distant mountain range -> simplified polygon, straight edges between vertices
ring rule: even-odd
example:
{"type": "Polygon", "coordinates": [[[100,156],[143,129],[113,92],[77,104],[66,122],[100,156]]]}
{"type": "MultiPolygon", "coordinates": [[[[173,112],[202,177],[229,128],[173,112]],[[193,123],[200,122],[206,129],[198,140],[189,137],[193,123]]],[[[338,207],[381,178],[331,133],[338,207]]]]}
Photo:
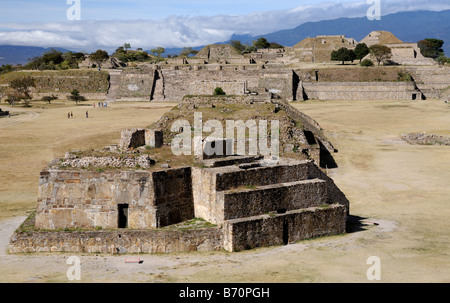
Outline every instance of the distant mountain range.
{"type": "MultiPolygon", "coordinates": [[[[434,11],[425,11],[403,12],[382,16],[380,20],[369,21],[366,17],[358,18],[341,18],[333,20],[314,22],[307,22],[293,29],[279,31],[262,36],[266,38],[269,42],[276,42],[286,46],[292,46],[304,39],[308,37],[314,37],[318,35],[345,35],[350,38],[360,41],[372,31],[380,30],[392,32],[396,37],[405,42],[417,42],[426,38],[434,38],[444,40],[444,50],[450,57],[450,10],[436,12],[434,11]]],[[[249,41],[254,40],[259,37],[250,38],[247,36],[236,36],[231,39],[241,39],[245,41],[249,41]]]]}
{"type": "MultiPolygon", "coordinates": [[[[447,56],[450,56],[450,10],[436,12],[434,11],[425,11],[403,12],[382,16],[380,20],[369,21],[366,17],[356,18],[340,18],[338,19],[304,23],[293,29],[283,30],[258,36],[246,35],[233,35],[229,41],[219,42],[220,44],[224,44],[228,43],[232,40],[238,40],[244,43],[250,43],[260,37],[264,37],[270,42],[276,42],[285,46],[292,46],[304,39],[308,37],[314,37],[318,35],[345,35],[358,41],[361,40],[372,31],[379,30],[392,32],[395,36],[405,42],[415,42],[427,38],[435,38],[444,40],[444,50],[447,56]]],[[[14,46],[0,45],[0,65],[7,64],[26,64],[30,58],[40,55],[52,48],[46,48],[23,46],[14,46]]],[[[180,53],[183,48],[166,48],[166,52],[162,55],[176,55],[180,53]]],[[[54,48],[66,53],[70,50],[59,48],[54,48]]],[[[199,46],[192,49],[199,50],[205,46],[199,46]]]]}
{"type": "Polygon", "coordinates": [[[62,52],[68,52],[69,50],[62,48],[54,47],[56,48],[47,48],[28,46],[0,45],[0,66],[9,64],[14,65],[20,64],[25,65],[31,58],[42,55],[43,53],[52,49],[58,50],[62,52]]]}

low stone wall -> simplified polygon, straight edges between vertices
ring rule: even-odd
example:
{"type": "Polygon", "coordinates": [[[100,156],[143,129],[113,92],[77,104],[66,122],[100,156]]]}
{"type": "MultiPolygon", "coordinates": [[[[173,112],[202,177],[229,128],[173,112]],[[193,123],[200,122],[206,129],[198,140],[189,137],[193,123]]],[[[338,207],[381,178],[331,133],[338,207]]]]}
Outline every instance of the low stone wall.
{"type": "Polygon", "coordinates": [[[440,136],[431,134],[427,134],[413,133],[412,134],[402,135],[401,138],[403,140],[410,144],[417,145],[450,145],[450,138],[448,137],[440,136]]]}
{"type": "Polygon", "coordinates": [[[64,159],[60,166],[66,167],[77,168],[87,168],[91,166],[98,168],[134,168],[139,167],[145,169],[149,168],[156,163],[147,155],[143,155],[138,157],[126,157],[122,158],[118,157],[87,157],[71,159],[64,159]]]}
{"type": "Polygon", "coordinates": [[[172,253],[194,251],[217,251],[223,249],[223,242],[222,229],[218,228],[209,228],[205,229],[199,229],[182,231],[160,230],[147,230],[143,231],[133,230],[101,231],[69,232],[40,232],[16,233],[12,236],[9,247],[9,253],[60,252],[89,253],[127,253],[131,254],[138,253],[172,253]]]}
{"type": "Polygon", "coordinates": [[[315,237],[341,234],[345,232],[345,207],[341,205],[332,205],[325,208],[312,208],[300,210],[289,211],[284,214],[269,214],[241,219],[237,219],[225,221],[224,228],[224,248],[229,251],[238,251],[257,247],[261,247],[275,245],[281,245],[315,237]]]}
{"type": "Polygon", "coordinates": [[[357,100],[420,100],[422,95],[420,91],[417,90],[414,83],[400,82],[315,82],[313,83],[303,82],[303,87],[308,99],[331,100],[340,100],[344,99],[357,100]]]}
{"type": "MultiPolygon", "coordinates": [[[[33,93],[32,95],[33,99],[31,100],[42,100],[43,97],[48,96],[54,95],[55,96],[60,100],[67,100],[70,93],[46,92],[48,93],[33,93]]],[[[79,94],[83,96],[88,100],[81,103],[88,103],[90,99],[91,100],[106,100],[107,98],[107,93],[81,93],[79,94]]]]}

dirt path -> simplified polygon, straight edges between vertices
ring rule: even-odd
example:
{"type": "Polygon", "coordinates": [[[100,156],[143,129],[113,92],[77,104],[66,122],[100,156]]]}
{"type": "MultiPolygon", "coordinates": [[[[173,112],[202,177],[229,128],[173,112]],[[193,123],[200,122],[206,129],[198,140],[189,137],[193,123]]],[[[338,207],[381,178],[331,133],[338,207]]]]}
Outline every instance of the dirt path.
{"type": "Polygon", "coordinates": [[[13,108],[9,107],[3,107],[2,110],[6,111],[10,111],[10,113],[14,112],[15,113],[19,113],[21,114],[11,116],[9,117],[4,117],[0,119],[0,129],[10,126],[20,124],[29,121],[33,120],[39,117],[39,114],[35,112],[26,111],[22,109],[13,108]]]}

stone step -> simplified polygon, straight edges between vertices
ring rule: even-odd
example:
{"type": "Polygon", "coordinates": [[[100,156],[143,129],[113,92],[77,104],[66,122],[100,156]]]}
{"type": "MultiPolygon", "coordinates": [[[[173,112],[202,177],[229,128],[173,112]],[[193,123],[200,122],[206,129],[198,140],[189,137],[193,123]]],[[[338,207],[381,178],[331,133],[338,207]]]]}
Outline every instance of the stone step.
{"type": "MultiPolygon", "coordinates": [[[[273,160],[274,164],[264,160],[246,164],[209,168],[202,168],[194,167],[192,172],[193,184],[193,194],[195,202],[195,213],[196,217],[202,218],[211,223],[220,224],[227,218],[240,216],[234,213],[225,218],[224,211],[224,206],[235,202],[224,203],[224,200],[233,201],[241,200],[247,216],[251,213],[257,213],[304,207],[307,203],[302,204],[304,198],[294,199],[288,197],[301,197],[302,185],[306,195],[309,195],[313,188],[316,188],[315,194],[309,197],[308,203],[317,203],[312,200],[317,199],[318,203],[341,203],[349,212],[349,201],[332,180],[311,161],[302,161],[284,158],[278,161],[273,160]],[[270,197],[273,197],[274,203],[270,207],[270,197]],[[322,182],[326,182],[326,189],[323,188],[322,182]],[[254,199],[250,204],[247,199],[254,199]],[[240,193],[233,194],[233,190],[240,193]],[[282,205],[275,207],[276,203],[282,205]],[[247,193],[253,190],[256,192],[247,193]]],[[[242,210],[236,209],[237,214],[242,210]]]]}
{"type": "Polygon", "coordinates": [[[110,85],[107,96],[107,102],[112,102],[116,101],[117,91],[119,90],[121,78],[121,71],[113,71],[115,72],[110,72],[110,85]]]}
{"type": "MultiPolygon", "coordinates": [[[[327,205],[328,198],[327,185],[326,181],[318,179],[306,180],[255,187],[251,186],[225,191],[217,192],[217,196],[216,201],[219,205],[219,209],[223,210],[223,216],[221,213],[219,219],[227,220],[266,214],[271,212],[282,213],[293,210],[327,205]]],[[[216,224],[221,224],[224,222],[212,222],[216,224]]]]}
{"type": "Polygon", "coordinates": [[[248,185],[261,186],[298,181],[317,178],[316,174],[312,173],[313,169],[312,170],[313,163],[309,161],[284,160],[279,162],[271,163],[267,160],[262,160],[249,167],[244,165],[209,169],[209,172],[216,175],[216,191],[223,191],[248,185]]]}
{"type": "Polygon", "coordinates": [[[270,214],[230,220],[224,221],[224,249],[231,252],[260,247],[275,245],[284,245],[302,240],[308,239],[321,236],[327,236],[345,233],[346,211],[344,206],[337,204],[333,204],[326,207],[315,207],[306,209],[289,211],[283,214],[270,214]]]}

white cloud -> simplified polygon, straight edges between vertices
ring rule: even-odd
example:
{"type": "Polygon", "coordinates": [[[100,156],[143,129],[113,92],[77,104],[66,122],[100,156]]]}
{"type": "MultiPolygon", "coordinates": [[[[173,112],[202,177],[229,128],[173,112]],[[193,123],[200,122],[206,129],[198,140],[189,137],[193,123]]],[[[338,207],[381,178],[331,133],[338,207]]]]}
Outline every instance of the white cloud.
{"type": "MultiPolygon", "coordinates": [[[[239,16],[222,15],[189,17],[181,16],[173,16],[160,20],[122,20],[96,21],[90,20],[44,23],[0,23],[0,28],[9,29],[0,33],[0,44],[30,45],[48,47],[64,47],[76,50],[92,51],[99,48],[107,49],[111,51],[126,42],[131,43],[132,47],[150,48],[155,46],[174,47],[195,46],[228,40],[232,34],[247,34],[260,35],[283,29],[293,28],[305,22],[344,17],[359,17],[364,16],[370,6],[364,1],[336,3],[332,2],[315,5],[306,5],[287,10],[260,12],[239,16]]],[[[446,0],[437,0],[432,4],[423,1],[413,0],[399,0],[395,1],[382,1],[382,14],[394,13],[399,11],[425,9],[430,10],[450,9],[450,3],[446,0]]]]}

